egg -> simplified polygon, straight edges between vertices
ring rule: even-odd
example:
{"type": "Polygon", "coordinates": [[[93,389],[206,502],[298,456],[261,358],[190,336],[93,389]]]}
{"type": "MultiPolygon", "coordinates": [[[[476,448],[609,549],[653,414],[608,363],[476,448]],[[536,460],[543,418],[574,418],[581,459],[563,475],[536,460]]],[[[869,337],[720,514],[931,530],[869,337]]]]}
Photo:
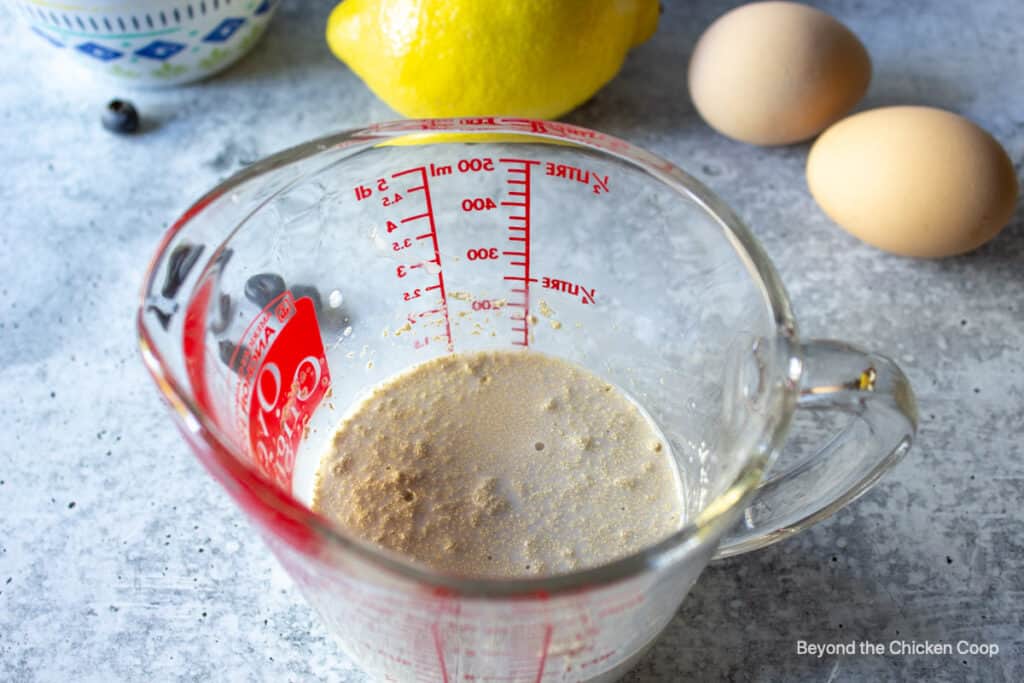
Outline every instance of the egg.
{"type": "Polygon", "coordinates": [[[804,5],[788,2],[760,2],[739,7],[720,17],[699,38],[689,64],[688,79],[690,94],[698,113],[711,126],[728,137],[758,145],[785,145],[809,139],[848,112],[866,92],[871,76],[871,64],[867,51],[855,35],[841,23],[826,13],[804,5]]]}
{"type": "Polygon", "coordinates": [[[1015,208],[1019,186],[1011,160],[997,141],[984,130],[961,116],[935,108],[899,105],[862,112],[838,122],[819,137],[810,151],[806,168],[809,190],[826,214],[847,231],[867,243],[894,254],[926,258],[944,257],[969,251],[992,239],[1009,221],[1015,208]]]}

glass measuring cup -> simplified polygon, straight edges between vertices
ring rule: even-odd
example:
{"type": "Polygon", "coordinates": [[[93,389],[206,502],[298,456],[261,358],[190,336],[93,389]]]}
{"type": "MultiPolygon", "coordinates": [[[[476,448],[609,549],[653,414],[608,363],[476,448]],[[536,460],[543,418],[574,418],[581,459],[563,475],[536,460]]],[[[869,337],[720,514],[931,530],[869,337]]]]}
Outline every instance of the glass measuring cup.
{"type": "Polygon", "coordinates": [[[350,657],[379,680],[469,681],[615,680],[664,629],[708,561],[767,545],[822,519],[860,495],[907,451],[917,423],[913,395],[904,375],[889,361],[835,341],[799,341],[786,295],[766,256],[734,215],[695,180],[663,160],[614,138],[566,124],[504,118],[396,122],[325,138],[276,155],[231,178],[196,203],[167,233],[146,277],[138,321],[144,359],[199,459],[257,523],[266,541],[350,657]],[[435,572],[352,537],[308,509],[316,458],[342,413],[368,388],[410,365],[453,351],[525,347],[577,362],[617,385],[644,407],[663,432],[683,477],[687,525],[658,544],[600,567],[545,578],[476,579],[435,572]],[[846,412],[850,423],[833,438],[781,470],[772,467],[797,408],[846,412]]]}

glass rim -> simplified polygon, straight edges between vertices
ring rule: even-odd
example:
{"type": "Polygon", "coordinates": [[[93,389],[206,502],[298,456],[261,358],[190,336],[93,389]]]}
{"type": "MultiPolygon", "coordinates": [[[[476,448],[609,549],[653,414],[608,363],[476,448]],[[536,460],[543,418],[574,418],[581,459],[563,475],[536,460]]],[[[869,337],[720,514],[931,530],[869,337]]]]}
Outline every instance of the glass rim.
{"type": "Polygon", "coordinates": [[[144,362],[194,450],[193,438],[208,447],[208,452],[196,454],[230,492],[223,477],[247,490],[266,511],[310,530],[329,549],[354,553],[363,563],[385,570],[399,579],[436,587],[449,595],[480,598],[547,597],[620,582],[672,564],[702,544],[727,532],[736,510],[749,502],[772,456],[783,444],[795,406],[797,374],[791,370],[786,382],[770,382],[783,396],[781,413],[765,422],[759,438],[760,448],[749,454],[729,485],[677,531],[657,543],[601,565],[552,576],[503,578],[463,576],[432,569],[346,533],[284,492],[237,453],[185,388],[169,371],[145,318],[147,295],[174,239],[211,203],[241,185],[286,166],[337,149],[368,149],[398,138],[427,136],[423,144],[463,144],[456,138],[502,134],[497,143],[511,142],[507,136],[523,137],[523,141],[568,143],[623,160],[690,199],[722,228],[769,308],[775,328],[775,340],[781,343],[788,359],[798,358],[795,322],[787,295],[775,268],[751,232],[722,201],[700,182],[669,161],[615,137],[570,124],[519,118],[488,117],[484,118],[402,120],[329,134],[273,154],[222,181],[190,206],[165,232],[144,276],[136,318],[138,341],[144,362]],[[428,140],[439,133],[456,139],[428,140]]]}

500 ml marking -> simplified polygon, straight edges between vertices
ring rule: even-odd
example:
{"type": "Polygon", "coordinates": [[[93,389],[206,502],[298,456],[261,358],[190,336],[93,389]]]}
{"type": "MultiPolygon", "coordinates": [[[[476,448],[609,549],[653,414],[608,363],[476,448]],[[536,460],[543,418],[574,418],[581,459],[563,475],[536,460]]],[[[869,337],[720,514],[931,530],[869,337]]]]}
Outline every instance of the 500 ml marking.
{"type": "MultiPolygon", "coordinates": [[[[392,175],[392,179],[408,173],[423,172],[425,183],[427,178],[453,175],[456,171],[460,174],[466,174],[482,172],[493,172],[495,168],[494,160],[488,157],[460,159],[456,164],[439,164],[431,163],[426,166],[413,168],[392,175]]],[[[360,201],[367,200],[376,194],[381,196],[381,205],[385,207],[391,206],[402,201],[405,197],[399,192],[389,195],[390,189],[387,179],[381,178],[374,183],[356,185],[353,189],[356,200],[360,201]]],[[[418,191],[420,188],[411,188],[407,191],[418,191]]]]}

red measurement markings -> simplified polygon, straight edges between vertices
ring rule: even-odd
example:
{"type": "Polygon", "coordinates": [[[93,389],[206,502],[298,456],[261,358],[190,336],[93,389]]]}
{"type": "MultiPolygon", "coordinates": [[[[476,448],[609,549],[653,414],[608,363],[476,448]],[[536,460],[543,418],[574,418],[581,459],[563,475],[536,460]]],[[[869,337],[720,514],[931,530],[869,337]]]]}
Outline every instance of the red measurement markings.
{"type": "MultiPolygon", "coordinates": [[[[429,174],[427,168],[422,166],[404,170],[391,175],[392,180],[418,173],[422,184],[405,189],[407,195],[418,192],[423,192],[425,211],[400,219],[402,225],[426,219],[429,225],[429,231],[415,236],[416,240],[430,239],[434,258],[423,263],[433,263],[437,265],[436,283],[422,288],[426,292],[438,291],[440,298],[440,307],[417,314],[410,314],[407,318],[411,324],[417,319],[440,312],[443,314],[448,350],[452,351],[453,347],[449,310],[439,247],[437,231],[428,179],[429,175],[438,175],[432,165],[429,174]]],[[[418,299],[420,290],[417,288],[403,294],[404,301],[410,301],[418,299]]],[[[423,267],[422,262],[409,267],[414,268],[423,267]]],[[[402,273],[397,277],[405,277],[402,273]]]]}
{"type": "Polygon", "coordinates": [[[602,175],[576,166],[564,164],[556,164],[552,162],[546,162],[544,169],[546,176],[575,181],[585,185],[590,185],[593,193],[598,195],[609,192],[609,175],[602,175]]]}
{"type": "Polygon", "coordinates": [[[546,664],[549,653],[553,629],[552,624],[546,624],[543,639],[542,649],[540,657],[538,670],[536,676],[535,683],[541,683],[543,678],[546,664]]]}
{"type": "Polygon", "coordinates": [[[510,315],[515,325],[512,329],[514,344],[525,347],[529,345],[530,283],[538,281],[530,275],[530,229],[531,225],[530,194],[531,168],[541,162],[535,160],[512,158],[501,158],[498,162],[507,165],[508,200],[500,202],[500,206],[509,209],[508,224],[510,248],[502,253],[510,258],[508,263],[511,272],[503,278],[514,285],[509,291],[513,294],[507,303],[510,307],[521,310],[510,315]]]}
{"type": "Polygon", "coordinates": [[[440,669],[443,683],[449,683],[450,679],[447,670],[445,659],[443,642],[440,631],[440,623],[434,622],[430,628],[435,652],[440,669]]]}
{"type": "Polygon", "coordinates": [[[572,296],[579,296],[582,304],[594,304],[596,301],[596,288],[588,288],[581,284],[564,279],[548,277],[541,277],[541,286],[546,289],[550,289],[568,294],[572,296]]]}

